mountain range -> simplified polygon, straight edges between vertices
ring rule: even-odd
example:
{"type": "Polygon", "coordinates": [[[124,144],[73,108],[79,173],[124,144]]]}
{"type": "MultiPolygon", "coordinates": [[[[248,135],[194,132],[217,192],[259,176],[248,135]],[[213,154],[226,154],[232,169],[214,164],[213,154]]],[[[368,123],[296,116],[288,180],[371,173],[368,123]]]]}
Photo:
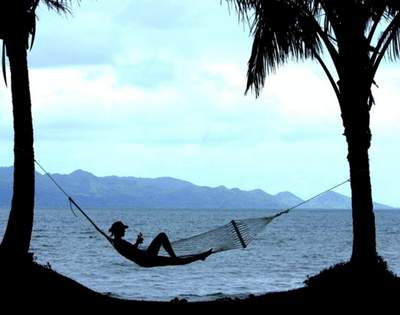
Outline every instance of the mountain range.
{"type": "MultiPolygon", "coordinates": [[[[103,177],[98,177],[86,171],[77,170],[69,174],[51,174],[52,178],[79,204],[85,208],[139,208],[150,209],[154,208],[175,209],[286,209],[302,202],[301,198],[288,191],[273,195],[259,189],[247,191],[236,188],[230,189],[224,186],[213,187],[201,186],[182,180],[169,177],[147,178],[109,176],[103,177]]],[[[64,208],[68,206],[67,199],[60,191],[48,176],[36,172],[36,193],[35,202],[37,208],[64,208]]],[[[299,208],[316,209],[351,209],[351,198],[335,192],[330,191],[304,204],[299,208]]],[[[13,167],[0,167],[0,208],[10,207],[12,193],[13,167]]],[[[378,209],[392,208],[386,205],[375,203],[373,208],[378,209]]]]}

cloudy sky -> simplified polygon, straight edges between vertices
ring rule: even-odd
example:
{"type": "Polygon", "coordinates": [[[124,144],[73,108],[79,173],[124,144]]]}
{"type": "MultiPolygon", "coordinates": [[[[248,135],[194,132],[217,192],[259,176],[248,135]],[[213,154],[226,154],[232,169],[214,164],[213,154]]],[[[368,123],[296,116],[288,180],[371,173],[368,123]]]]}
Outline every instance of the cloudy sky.
{"type": "MultiPolygon", "coordinates": [[[[106,1],[86,0],[73,8],[73,16],[64,17],[40,8],[36,43],[29,57],[35,133],[36,158],[50,173],[69,173],[77,169],[84,169],[98,176],[110,175],[148,177],[170,176],[190,181],[199,185],[236,187],[247,190],[260,188],[272,194],[288,190],[303,198],[308,198],[348,178],[348,166],[346,158],[346,144],[339,110],[333,91],[318,65],[310,62],[298,64],[290,63],[268,78],[264,91],[257,100],[253,94],[244,95],[247,62],[251,45],[248,27],[240,23],[224,1],[214,0],[191,1],[183,0],[128,0],[106,1]]],[[[400,65],[384,63],[377,75],[378,89],[374,90],[377,105],[372,108],[373,143],[370,151],[373,194],[376,201],[400,207],[397,180],[400,176],[398,139],[400,135],[400,65]]],[[[12,118],[10,92],[2,83],[0,87],[0,112],[1,166],[12,166],[12,118]]],[[[336,191],[349,194],[348,186],[336,191]]]]}

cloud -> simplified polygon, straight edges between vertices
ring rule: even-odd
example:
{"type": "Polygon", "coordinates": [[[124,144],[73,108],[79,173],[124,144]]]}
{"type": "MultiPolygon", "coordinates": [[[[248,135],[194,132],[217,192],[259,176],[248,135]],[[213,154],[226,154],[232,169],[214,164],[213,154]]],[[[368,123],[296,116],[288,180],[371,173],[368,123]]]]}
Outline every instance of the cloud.
{"type": "MultiPolygon", "coordinates": [[[[75,8],[73,17],[64,17],[41,10],[35,47],[30,54],[32,95],[37,157],[51,171],[65,173],[82,167],[99,175],[127,175],[147,177],[171,176],[189,180],[202,185],[223,185],[248,189],[261,188],[273,193],[288,189],[305,198],[343,179],[348,173],[346,154],[347,148],[338,104],[327,79],[319,66],[310,62],[296,64],[290,63],[267,78],[265,88],[257,100],[252,92],[245,96],[246,70],[251,44],[247,29],[238,22],[235,14],[229,15],[226,5],[214,0],[194,1],[177,0],[169,1],[138,1],[122,0],[115,2],[85,1],[75,8]]],[[[381,202],[398,200],[394,190],[387,189],[388,178],[396,177],[398,152],[397,140],[399,133],[399,69],[385,65],[378,74],[379,89],[374,89],[377,105],[373,107],[371,121],[373,140],[371,151],[371,167],[376,195],[381,202]]],[[[0,135],[5,153],[2,157],[3,165],[12,164],[12,118],[9,89],[0,88],[0,135]]]]}
{"type": "Polygon", "coordinates": [[[191,13],[198,4],[194,3],[190,5],[182,1],[176,1],[172,0],[166,1],[148,0],[137,2],[126,2],[124,6],[124,10],[121,10],[116,16],[119,23],[123,25],[128,25],[134,28],[144,28],[148,30],[163,30],[161,31],[179,29],[190,27],[193,22],[190,18],[191,13]]]}
{"type": "Polygon", "coordinates": [[[161,52],[172,52],[176,55],[186,55],[190,52],[218,51],[220,47],[237,41],[237,36],[232,36],[231,29],[236,26],[238,32],[244,39],[248,37],[234,16],[229,16],[227,7],[213,0],[189,2],[182,0],[159,1],[155,0],[146,0],[138,2],[126,0],[119,0],[117,5],[113,2],[84,1],[78,6],[73,6],[73,14],[65,16],[50,12],[45,7],[40,7],[36,40],[36,44],[31,56],[32,62],[35,66],[54,65],[94,64],[109,63],[122,53],[136,50],[148,56],[157,55],[161,52]]]}
{"type": "MultiPolygon", "coordinates": [[[[35,44],[29,56],[31,66],[36,67],[47,67],[81,65],[94,65],[111,63],[116,53],[122,49],[123,45],[122,39],[118,36],[120,27],[115,23],[115,17],[117,13],[124,6],[118,6],[105,2],[100,3],[96,1],[84,1],[78,6],[73,6],[73,15],[60,15],[53,11],[49,12],[45,7],[39,7],[36,33],[35,44]]],[[[122,4],[127,1],[120,0],[119,3],[122,4]]]]}
{"type": "MultiPolygon", "coordinates": [[[[189,59],[182,65],[169,63],[168,67],[175,73],[166,84],[147,85],[127,79],[121,81],[119,67],[103,66],[69,67],[53,69],[40,69],[32,71],[33,82],[32,87],[37,128],[66,130],[69,125],[71,130],[87,130],[89,137],[96,138],[95,132],[105,129],[103,137],[111,139],[117,135],[124,141],[179,144],[190,143],[214,144],[227,142],[247,145],[279,139],[287,143],[306,140],[332,139],[342,135],[343,130],[339,109],[328,82],[323,80],[307,65],[290,67],[269,78],[261,97],[257,99],[252,95],[243,96],[243,88],[245,80],[243,67],[228,59],[221,63],[202,61],[197,63],[189,59]],[[187,74],[186,68],[193,70],[187,74]]],[[[83,137],[82,132],[69,132],[64,136],[75,137],[83,137]]],[[[145,63],[138,69],[145,69],[145,63]]],[[[48,132],[54,137],[55,133],[48,132]]]]}
{"type": "Polygon", "coordinates": [[[38,12],[37,31],[35,45],[30,55],[30,62],[32,67],[46,67],[80,65],[114,64],[128,57],[135,66],[143,59],[151,60],[162,60],[166,58],[184,59],[190,56],[202,56],[209,55],[226,57],[226,51],[248,51],[249,42],[248,37],[248,31],[239,23],[234,15],[230,16],[227,7],[213,0],[194,1],[174,0],[169,1],[149,0],[141,1],[119,0],[117,5],[113,2],[84,1],[78,6],[73,6],[73,14],[65,16],[50,12],[42,6],[38,12]],[[240,39],[240,46],[236,45],[240,39]]]}
{"type": "Polygon", "coordinates": [[[166,85],[174,81],[175,71],[174,67],[171,63],[157,59],[148,59],[140,62],[127,64],[128,65],[119,64],[115,67],[118,83],[122,85],[131,85],[150,88],[166,85]]]}
{"type": "Polygon", "coordinates": [[[385,134],[385,136],[397,138],[400,131],[399,121],[400,119],[400,93],[398,92],[400,81],[400,66],[395,66],[389,67],[385,64],[377,75],[376,80],[379,87],[374,87],[373,92],[376,104],[371,108],[371,124],[372,132],[385,134]]]}

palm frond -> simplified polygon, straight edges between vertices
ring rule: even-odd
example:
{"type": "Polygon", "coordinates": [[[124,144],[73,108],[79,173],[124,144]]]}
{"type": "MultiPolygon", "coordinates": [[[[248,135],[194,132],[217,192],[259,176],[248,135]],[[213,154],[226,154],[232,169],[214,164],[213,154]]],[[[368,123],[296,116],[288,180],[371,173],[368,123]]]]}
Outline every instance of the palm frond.
{"type": "MultiPolygon", "coordinates": [[[[390,32],[387,32],[387,38],[390,42],[387,53],[387,57],[392,61],[397,60],[400,56],[400,0],[386,0],[385,2],[387,5],[385,15],[386,19],[390,22],[387,29],[390,32]]],[[[381,53],[385,53],[384,49],[381,53]]],[[[381,35],[384,36],[385,32],[381,35]]]]}
{"type": "Polygon", "coordinates": [[[268,74],[275,71],[277,67],[285,63],[290,59],[301,60],[299,59],[314,58],[316,54],[320,52],[322,46],[315,27],[315,18],[314,14],[318,14],[319,10],[313,1],[309,1],[271,0],[267,1],[255,0],[238,0],[233,2],[238,13],[244,19],[248,19],[251,11],[251,31],[254,37],[251,55],[248,64],[246,94],[250,89],[254,89],[256,96],[258,96],[268,74]]]}
{"type": "Polygon", "coordinates": [[[373,63],[373,67],[371,73],[371,79],[373,79],[382,60],[385,57],[392,61],[400,57],[400,9],[395,11],[392,7],[392,11],[389,16],[388,11],[386,17],[388,20],[392,18],[389,24],[383,31],[376,45],[375,50],[371,58],[373,63]]]}
{"type": "Polygon", "coordinates": [[[228,7],[231,3],[235,9],[241,19],[248,19],[249,17],[249,13],[255,9],[257,8],[257,0],[227,0],[225,1],[228,3],[228,7]]]}
{"type": "Polygon", "coordinates": [[[71,8],[72,0],[42,0],[47,7],[52,10],[54,10],[59,13],[67,14],[71,14],[72,13],[71,8]]]}
{"type": "Polygon", "coordinates": [[[31,36],[31,40],[29,49],[32,50],[35,40],[36,32],[36,19],[34,15],[32,18],[33,19],[31,28],[30,32],[31,36]]]}
{"type": "MultiPolygon", "coordinates": [[[[364,35],[367,50],[366,55],[370,60],[372,80],[378,66],[385,53],[389,59],[394,60],[400,58],[400,0],[274,0],[225,0],[235,8],[239,17],[243,20],[250,21],[252,35],[254,39],[248,65],[246,93],[253,88],[257,97],[264,85],[266,76],[290,59],[299,60],[310,58],[315,58],[321,63],[322,46],[325,46],[339,75],[343,68],[340,58],[340,50],[347,51],[353,37],[357,43],[361,43],[364,35]],[[385,22],[390,26],[382,32],[380,37],[375,34],[385,22]],[[356,30],[349,36],[349,29],[356,30]]],[[[328,75],[333,83],[333,78],[328,75]]]]}
{"type": "Polygon", "coordinates": [[[26,1],[18,0],[8,0],[2,5],[2,9],[0,17],[0,40],[3,40],[2,49],[2,68],[3,78],[7,87],[6,64],[6,58],[7,40],[11,39],[15,34],[15,27],[19,28],[23,32],[18,32],[18,34],[23,34],[25,42],[26,49],[32,49],[35,40],[36,30],[36,10],[39,4],[42,3],[46,5],[50,10],[54,10],[58,13],[69,14],[71,13],[71,7],[73,2],[79,3],[81,0],[24,0],[26,1]],[[15,21],[19,21],[16,25],[15,21]]]}
{"type": "MultiPolygon", "coordinates": [[[[35,40],[36,30],[36,9],[40,2],[45,2],[44,3],[50,10],[54,10],[58,13],[63,14],[71,14],[72,12],[71,10],[72,0],[32,0],[28,11],[30,14],[30,20],[31,18],[29,29],[30,29],[29,34],[31,35],[30,44],[27,43],[27,49],[32,49],[35,40]]],[[[79,3],[80,0],[75,1],[79,3]]]]}
{"type": "Polygon", "coordinates": [[[391,41],[388,49],[387,56],[389,59],[389,60],[393,61],[397,60],[400,56],[400,27],[398,27],[392,30],[391,38],[391,41]]]}
{"type": "Polygon", "coordinates": [[[2,69],[3,77],[6,87],[7,85],[7,81],[6,66],[6,62],[5,58],[6,52],[6,46],[4,41],[3,39],[2,46],[2,69]]]}

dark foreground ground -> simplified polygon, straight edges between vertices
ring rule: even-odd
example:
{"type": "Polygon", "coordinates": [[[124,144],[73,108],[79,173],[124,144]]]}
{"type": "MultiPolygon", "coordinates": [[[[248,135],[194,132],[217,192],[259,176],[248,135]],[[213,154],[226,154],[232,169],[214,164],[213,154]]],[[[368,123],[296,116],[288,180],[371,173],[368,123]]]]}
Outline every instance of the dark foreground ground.
{"type": "Polygon", "coordinates": [[[117,314],[120,310],[126,311],[132,314],[145,311],[154,312],[194,313],[208,311],[224,310],[224,312],[237,312],[275,314],[290,311],[324,314],[333,313],[338,314],[347,313],[351,310],[375,310],[382,314],[398,314],[400,310],[400,278],[387,271],[385,264],[372,269],[362,271],[356,270],[348,263],[334,266],[307,280],[304,287],[294,290],[270,293],[260,296],[250,296],[245,299],[227,299],[205,302],[190,302],[176,299],[169,302],[158,302],[136,301],[118,299],[95,292],[72,280],[57,273],[46,267],[32,262],[20,263],[10,263],[0,259],[0,314],[13,314],[20,310],[24,312],[62,314],[79,310],[79,314],[85,311],[117,314]]]}

